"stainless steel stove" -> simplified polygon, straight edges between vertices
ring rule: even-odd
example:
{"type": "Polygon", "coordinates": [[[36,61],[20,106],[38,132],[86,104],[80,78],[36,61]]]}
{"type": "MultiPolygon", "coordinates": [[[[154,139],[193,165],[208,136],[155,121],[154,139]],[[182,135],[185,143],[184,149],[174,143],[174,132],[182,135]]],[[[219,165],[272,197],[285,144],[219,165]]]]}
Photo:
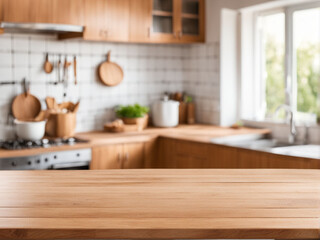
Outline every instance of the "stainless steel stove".
{"type": "Polygon", "coordinates": [[[0,141],[0,148],[8,150],[19,150],[23,149],[42,148],[48,148],[54,146],[69,145],[73,145],[77,143],[86,143],[87,141],[76,138],[69,138],[63,139],[57,138],[59,139],[43,139],[36,141],[19,140],[19,139],[14,140],[0,141]]]}
{"type": "MultiPolygon", "coordinates": [[[[92,158],[91,153],[91,148],[86,148],[84,149],[79,149],[64,151],[52,151],[52,152],[48,149],[48,152],[30,156],[26,156],[7,158],[0,158],[0,170],[84,170],[88,169],[92,158]]],[[[79,143],[83,143],[88,142],[79,139],[73,138],[67,139],[55,139],[53,140],[45,139],[38,141],[30,141],[16,140],[0,142],[0,147],[4,149],[13,150],[17,150],[37,148],[48,148],[55,146],[69,145],[73,145],[79,143]]]]}

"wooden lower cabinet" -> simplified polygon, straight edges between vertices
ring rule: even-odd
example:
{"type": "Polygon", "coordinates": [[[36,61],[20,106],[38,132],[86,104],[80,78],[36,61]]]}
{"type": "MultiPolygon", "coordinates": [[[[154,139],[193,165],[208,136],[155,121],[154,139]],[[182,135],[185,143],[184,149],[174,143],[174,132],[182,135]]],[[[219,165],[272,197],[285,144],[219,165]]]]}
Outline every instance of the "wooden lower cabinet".
{"type": "Polygon", "coordinates": [[[100,146],[94,147],[92,150],[92,161],[89,169],[95,170],[110,169],[139,169],[144,167],[144,143],[131,143],[129,144],[120,144],[100,146]]]}
{"type": "Polygon", "coordinates": [[[132,144],[127,144],[123,145],[123,161],[122,168],[127,169],[136,169],[143,168],[144,166],[144,144],[142,143],[134,143],[132,144]]]}
{"type": "Polygon", "coordinates": [[[120,144],[100,146],[94,147],[92,153],[92,160],[90,169],[129,169],[152,168],[157,168],[186,169],[191,168],[195,169],[204,168],[240,168],[244,169],[257,168],[304,169],[320,169],[320,161],[316,159],[310,159],[286,156],[269,153],[219,145],[207,143],[201,143],[190,141],[181,140],[159,137],[148,142],[144,142],[125,144],[120,144]]]}
{"type": "Polygon", "coordinates": [[[92,160],[90,165],[90,169],[94,170],[105,169],[121,169],[122,151],[123,148],[122,145],[107,145],[109,146],[104,146],[94,147],[92,150],[92,160]]]}
{"type": "Polygon", "coordinates": [[[319,160],[297,157],[288,156],[275,154],[264,152],[249,150],[242,149],[238,149],[238,168],[263,168],[286,169],[319,169],[320,165],[319,164],[319,160]]]}
{"type": "Polygon", "coordinates": [[[159,143],[155,167],[158,168],[241,168],[245,169],[252,168],[270,168],[293,169],[320,169],[320,161],[316,159],[310,159],[295,157],[274,154],[265,152],[249,150],[238,148],[212,144],[206,143],[198,143],[190,141],[179,140],[162,138],[159,143]]]}
{"type": "Polygon", "coordinates": [[[155,160],[156,162],[155,167],[158,168],[204,168],[204,167],[209,155],[209,151],[208,144],[199,143],[186,141],[177,140],[173,139],[161,138],[159,141],[157,158],[155,160]]]}
{"type": "Polygon", "coordinates": [[[209,152],[208,156],[204,165],[202,166],[205,168],[238,168],[238,166],[237,149],[232,147],[223,146],[211,144],[208,144],[209,152]]]}

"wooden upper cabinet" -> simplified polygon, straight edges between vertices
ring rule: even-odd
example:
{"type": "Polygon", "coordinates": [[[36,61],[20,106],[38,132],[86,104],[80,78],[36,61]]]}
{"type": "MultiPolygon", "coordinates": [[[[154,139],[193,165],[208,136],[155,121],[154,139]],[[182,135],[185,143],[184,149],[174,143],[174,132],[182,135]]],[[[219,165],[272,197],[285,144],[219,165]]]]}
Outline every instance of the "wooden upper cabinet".
{"type": "Polygon", "coordinates": [[[205,0],[176,0],[177,4],[178,12],[179,16],[177,17],[178,21],[177,25],[179,29],[178,32],[178,37],[180,41],[185,42],[205,42],[205,0]]]}
{"type": "Polygon", "coordinates": [[[121,42],[152,43],[181,43],[204,42],[205,38],[205,11],[204,0],[0,0],[0,20],[8,22],[67,24],[85,26],[85,31],[82,37],[86,40],[121,42]]]}
{"type": "Polygon", "coordinates": [[[177,2],[174,0],[152,0],[151,23],[150,30],[151,28],[150,37],[150,42],[175,42],[178,40],[177,35],[178,29],[179,29],[177,25],[178,21],[177,16],[178,18],[178,13],[177,2]]]}
{"type": "Polygon", "coordinates": [[[132,42],[149,42],[151,39],[151,26],[152,20],[151,22],[152,8],[152,0],[130,0],[129,15],[129,41],[132,42]]]}
{"type": "MultiPolygon", "coordinates": [[[[150,42],[173,43],[203,42],[205,41],[205,4],[204,0],[151,0],[152,8],[151,6],[150,29],[149,40],[150,42]]],[[[147,12],[147,7],[144,8],[147,12]]]]}
{"type": "Polygon", "coordinates": [[[0,0],[0,21],[3,21],[3,1],[5,0],[0,0]]]}
{"type": "Polygon", "coordinates": [[[3,21],[10,22],[31,22],[30,20],[31,14],[31,10],[32,0],[4,0],[3,3],[3,21]]]}
{"type": "MultiPolygon", "coordinates": [[[[80,25],[84,25],[84,0],[45,0],[45,1],[52,2],[52,23],[63,24],[80,25]]],[[[42,1],[44,0],[36,0],[38,1],[42,1]]]]}
{"type": "MultiPolygon", "coordinates": [[[[26,0],[30,3],[29,8],[25,8],[28,9],[29,17],[28,15],[29,20],[25,22],[45,23],[52,23],[53,21],[53,1],[51,0],[45,0],[47,1],[39,0],[26,0]]],[[[16,1],[18,0],[13,0],[16,1]]]]}
{"type": "Polygon", "coordinates": [[[101,40],[114,41],[125,42],[129,41],[129,12],[130,0],[85,0],[85,27],[84,39],[89,40],[101,40]]]}
{"type": "Polygon", "coordinates": [[[83,0],[4,0],[3,12],[4,12],[3,20],[8,22],[41,23],[67,24],[78,25],[84,25],[83,0]]]}

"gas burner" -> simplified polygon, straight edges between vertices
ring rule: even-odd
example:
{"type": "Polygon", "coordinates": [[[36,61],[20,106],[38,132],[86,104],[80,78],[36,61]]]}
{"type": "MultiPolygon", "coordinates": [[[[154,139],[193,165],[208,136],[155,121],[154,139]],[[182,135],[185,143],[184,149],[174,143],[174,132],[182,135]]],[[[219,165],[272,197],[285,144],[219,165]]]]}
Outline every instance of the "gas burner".
{"type": "Polygon", "coordinates": [[[54,146],[69,145],[73,145],[77,143],[86,143],[87,141],[75,138],[70,138],[62,139],[58,138],[60,139],[43,139],[35,141],[28,141],[19,139],[15,140],[11,140],[0,142],[0,148],[8,150],[33,149],[31,148],[48,148],[54,146]]]}

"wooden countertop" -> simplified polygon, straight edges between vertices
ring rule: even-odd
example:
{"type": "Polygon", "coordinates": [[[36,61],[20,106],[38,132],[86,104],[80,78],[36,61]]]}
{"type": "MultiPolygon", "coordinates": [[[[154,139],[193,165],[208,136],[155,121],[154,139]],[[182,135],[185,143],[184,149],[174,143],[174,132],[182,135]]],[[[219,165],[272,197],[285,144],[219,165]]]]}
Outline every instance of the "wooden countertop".
{"type": "Polygon", "coordinates": [[[248,128],[234,129],[221,127],[210,125],[181,125],[175,128],[149,128],[141,132],[121,133],[109,133],[101,131],[78,133],[75,137],[90,141],[87,143],[76,144],[71,146],[60,146],[56,147],[18,150],[6,150],[0,149],[0,158],[16,157],[34,155],[49,152],[69,150],[85,148],[90,148],[97,145],[114,144],[136,142],[147,142],[158,137],[165,137],[186,140],[209,143],[212,138],[234,135],[249,134],[266,134],[270,132],[268,129],[258,129],[248,128]]]}
{"type": "Polygon", "coordinates": [[[234,129],[225,127],[221,127],[212,125],[201,125],[180,125],[175,128],[149,128],[141,132],[121,133],[108,133],[99,131],[97,132],[80,133],[76,136],[85,139],[90,140],[91,143],[95,145],[113,143],[122,142],[143,141],[147,141],[155,137],[167,137],[200,142],[204,142],[209,143],[212,138],[216,138],[221,137],[234,135],[249,134],[265,134],[270,133],[270,130],[266,129],[242,128],[238,129],[234,129]]]}
{"type": "Polygon", "coordinates": [[[0,239],[124,239],[251,239],[318,239],[320,235],[320,170],[261,170],[235,169],[223,170],[219,169],[179,170],[118,170],[96,171],[71,171],[67,173],[63,171],[2,171],[0,177],[0,239]]]}

